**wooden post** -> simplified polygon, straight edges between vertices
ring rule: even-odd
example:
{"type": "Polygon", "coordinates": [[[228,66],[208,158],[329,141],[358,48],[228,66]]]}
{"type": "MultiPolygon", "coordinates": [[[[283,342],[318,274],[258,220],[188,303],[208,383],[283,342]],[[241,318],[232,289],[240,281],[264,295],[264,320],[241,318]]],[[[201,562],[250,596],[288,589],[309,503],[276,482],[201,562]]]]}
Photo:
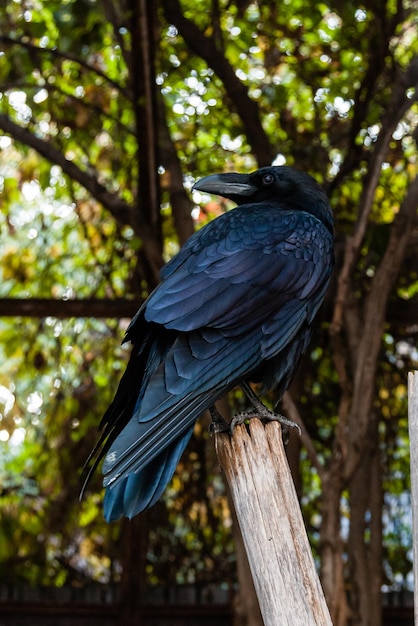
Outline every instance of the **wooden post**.
{"type": "Polygon", "coordinates": [[[414,617],[415,625],[418,625],[418,371],[408,373],[408,407],[409,423],[410,457],[411,491],[412,497],[412,530],[413,552],[414,590],[414,617]]]}
{"type": "Polygon", "coordinates": [[[264,426],[258,419],[251,419],[248,432],[244,425],[237,426],[232,437],[224,433],[216,435],[216,446],[219,461],[228,482],[244,541],[265,626],[325,626],[332,625],[330,616],[316,570],[301,513],[299,504],[283,447],[280,425],[275,421],[264,426]]]}

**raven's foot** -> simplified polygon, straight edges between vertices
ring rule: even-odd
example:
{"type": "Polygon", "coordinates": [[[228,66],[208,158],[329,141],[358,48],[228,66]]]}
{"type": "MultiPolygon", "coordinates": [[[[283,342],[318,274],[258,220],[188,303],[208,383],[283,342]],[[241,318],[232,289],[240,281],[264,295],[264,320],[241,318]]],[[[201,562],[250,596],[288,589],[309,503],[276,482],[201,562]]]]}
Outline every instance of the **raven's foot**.
{"type": "Polygon", "coordinates": [[[240,413],[233,417],[229,426],[229,431],[231,436],[236,426],[252,419],[257,418],[266,423],[272,421],[277,421],[282,425],[285,438],[290,428],[296,428],[301,435],[301,430],[298,424],[282,415],[271,411],[260,402],[260,406],[249,411],[240,413]]]}
{"type": "Polygon", "coordinates": [[[226,432],[230,433],[230,425],[223,417],[216,408],[214,404],[208,408],[211,416],[211,423],[209,426],[209,431],[211,434],[218,433],[226,432]]]}
{"type": "Polygon", "coordinates": [[[284,433],[283,433],[285,440],[288,439],[288,433],[290,428],[296,428],[301,436],[301,430],[299,425],[295,422],[278,413],[273,412],[265,406],[247,383],[243,382],[240,385],[253,407],[250,411],[238,414],[231,421],[230,429],[231,435],[236,424],[241,424],[250,419],[257,417],[264,422],[277,421],[282,425],[284,433]]]}

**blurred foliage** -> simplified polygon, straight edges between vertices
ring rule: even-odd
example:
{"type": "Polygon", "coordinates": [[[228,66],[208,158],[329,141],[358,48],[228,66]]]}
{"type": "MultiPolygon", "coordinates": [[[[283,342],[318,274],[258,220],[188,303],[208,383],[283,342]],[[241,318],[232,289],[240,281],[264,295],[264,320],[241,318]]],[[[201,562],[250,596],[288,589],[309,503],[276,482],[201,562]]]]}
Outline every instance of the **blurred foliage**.
{"type": "MultiPolygon", "coordinates": [[[[311,2],[300,0],[268,2],[182,1],[182,11],[216,47],[222,63],[230,64],[260,111],[260,118],[277,164],[294,164],[312,173],[328,187],[337,222],[336,258],[341,262],[343,244],[355,224],[367,165],[382,129],[382,119],[390,101],[396,67],[405,70],[418,50],[416,35],[417,8],[407,0],[401,13],[396,2],[311,2]]],[[[96,438],[98,421],[110,402],[128,353],[120,344],[126,321],[47,318],[38,321],[27,318],[3,318],[0,330],[0,581],[26,579],[34,583],[79,584],[92,578],[104,582],[120,578],[118,554],[119,525],[105,526],[101,516],[100,477],[96,476],[84,501],[78,502],[80,470],[96,438]]],[[[64,154],[66,159],[130,206],[136,205],[139,194],[137,152],[142,146],[136,131],[129,60],[134,49],[121,2],[85,0],[17,0],[0,5],[0,113],[64,154]]],[[[131,227],[121,223],[73,178],[30,147],[6,134],[0,136],[0,239],[2,248],[0,297],[72,298],[138,296],[137,265],[142,242],[131,227]]],[[[234,581],[235,567],[229,508],[212,447],[202,422],[163,500],[149,514],[148,579],[150,583],[234,581]]],[[[156,82],[165,104],[166,122],[188,191],[197,177],[222,170],[251,170],[258,165],[243,122],[218,74],[184,42],[176,27],[165,20],[163,6],[158,6],[158,42],[156,58],[156,82]]],[[[374,409],[378,415],[383,477],[385,574],[387,586],[409,585],[411,538],[410,534],[406,370],[417,365],[416,326],[389,319],[381,349],[374,409]]],[[[382,168],[361,256],[355,272],[357,301],[362,301],[387,244],[389,230],[410,180],[417,171],[416,135],[417,105],[410,108],[394,132],[382,168]]],[[[331,356],[325,311],[304,364],[299,404],[319,457],[326,465],[338,417],[339,383],[331,356]]],[[[319,537],[321,484],[303,449],[300,466],[304,512],[314,545],[319,537]]],[[[412,251],[403,268],[393,300],[400,307],[418,292],[417,254],[412,251]]],[[[166,258],[179,248],[166,187],[167,170],[160,166],[166,258]]],[[[197,225],[225,208],[223,203],[196,192],[197,225]]],[[[144,294],[150,286],[140,283],[144,294]]]]}

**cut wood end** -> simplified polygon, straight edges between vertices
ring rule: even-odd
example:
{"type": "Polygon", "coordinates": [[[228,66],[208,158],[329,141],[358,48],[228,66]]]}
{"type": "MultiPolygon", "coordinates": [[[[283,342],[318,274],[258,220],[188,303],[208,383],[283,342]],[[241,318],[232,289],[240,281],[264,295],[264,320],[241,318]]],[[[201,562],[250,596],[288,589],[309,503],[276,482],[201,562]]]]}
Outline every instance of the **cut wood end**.
{"type": "Polygon", "coordinates": [[[224,445],[233,441],[241,442],[242,441],[262,433],[281,437],[282,428],[278,420],[273,420],[265,423],[258,417],[252,417],[249,421],[248,425],[246,424],[239,424],[235,426],[232,434],[225,432],[215,433],[215,445],[224,445]]]}
{"type": "Polygon", "coordinates": [[[280,423],[274,421],[265,424],[256,418],[249,420],[249,425],[237,425],[232,436],[227,433],[215,434],[215,442],[218,459],[230,491],[243,537],[265,626],[276,626],[280,624],[291,624],[295,626],[331,626],[331,622],[314,564],[295,489],[288,465],[281,435],[282,429],[280,423]]]}
{"type": "Polygon", "coordinates": [[[273,421],[265,424],[257,417],[249,419],[249,424],[238,424],[234,429],[232,435],[228,433],[215,433],[215,448],[221,467],[225,468],[225,461],[230,462],[232,458],[236,458],[238,452],[251,444],[258,449],[277,449],[277,446],[283,446],[281,424],[277,421],[273,421]]]}

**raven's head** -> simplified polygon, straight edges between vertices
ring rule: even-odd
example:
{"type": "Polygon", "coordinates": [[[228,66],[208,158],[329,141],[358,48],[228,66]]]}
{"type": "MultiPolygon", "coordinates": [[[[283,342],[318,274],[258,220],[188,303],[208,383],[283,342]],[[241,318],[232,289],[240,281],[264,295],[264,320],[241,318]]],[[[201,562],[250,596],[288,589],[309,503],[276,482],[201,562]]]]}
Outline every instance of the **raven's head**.
{"type": "Polygon", "coordinates": [[[288,166],[267,166],[249,174],[229,173],[211,175],[199,180],[192,189],[215,194],[230,199],[240,205],[264,202],[270,202],[276,204],[281,210],[302,210],[313,214],[324,223],[329,230],[333,233],[333,216],[325,192],[311,176],[306,173],[288,166]]]}

